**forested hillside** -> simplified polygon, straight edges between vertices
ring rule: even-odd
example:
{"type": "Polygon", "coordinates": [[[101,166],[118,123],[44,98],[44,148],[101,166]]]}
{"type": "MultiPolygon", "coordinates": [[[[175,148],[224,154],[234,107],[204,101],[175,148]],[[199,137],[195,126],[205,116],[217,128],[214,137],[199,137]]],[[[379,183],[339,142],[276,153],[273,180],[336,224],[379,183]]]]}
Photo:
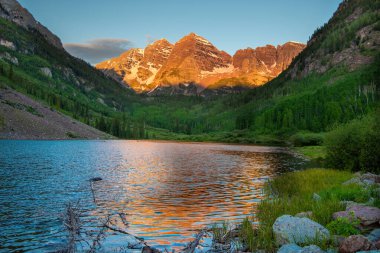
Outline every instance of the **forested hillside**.
{"type": "Polygon", "coordinates": [[[300,132],[317,133],[329,131],[341,124],[368,115],[372,115],[379,98],[379,69],[380,63],[379,50],[380,26],[379,17],[380,1],[362,0],[349,0],[342,3],[330,21],[314,32],[306,48],[280,76],[265,85],[246,92],[221,96],[202,97],[137,95],[127,88],[123,87],[86,63],[71,56],[63,50],[50,44],[36,31],[28,31],[5,19],[0,19],[1,28],[0,35],[2,42],[0,46],[0,80],[2,86],[11,88],[43,101],[51,107],[99,129],[122,138],[143,138],[238,142],[253,143],[286,141],[291,136],[300,132]]]}

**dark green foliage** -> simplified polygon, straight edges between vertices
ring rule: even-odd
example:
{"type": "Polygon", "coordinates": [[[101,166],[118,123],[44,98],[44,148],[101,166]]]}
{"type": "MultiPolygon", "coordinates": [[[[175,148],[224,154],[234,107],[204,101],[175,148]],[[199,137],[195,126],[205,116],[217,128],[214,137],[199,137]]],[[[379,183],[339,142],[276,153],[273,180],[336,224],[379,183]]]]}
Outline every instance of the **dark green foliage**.
{"type": "Polygon", "coordinates": [[[300,132],[300,133],[295,134],[290,137],[290,140],[295,147],[310,146],[318,146],[323,144],[323,140],[324,136],[323,134],[311,133],[304,133],[300,132]]]}
{"type": "Polygon", "coordinates": [[[380,150],[379,145],[380,137],[379,110],[377,110],[374,117],[367,117],[360,120],[355,120],[345,125],[339,127],[327,135],[325,143],[327,152],[327,161],[330,166],[336,168],[354,171],[364,170],[371,171],[376,173],[380,173],[380,150]]]}

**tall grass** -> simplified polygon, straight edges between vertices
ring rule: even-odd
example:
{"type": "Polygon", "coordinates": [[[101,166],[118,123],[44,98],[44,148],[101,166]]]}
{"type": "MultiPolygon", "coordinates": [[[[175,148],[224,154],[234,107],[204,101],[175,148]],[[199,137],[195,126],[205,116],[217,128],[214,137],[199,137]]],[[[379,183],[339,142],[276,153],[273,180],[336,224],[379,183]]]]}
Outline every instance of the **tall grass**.
{"type": "MultiPolygon", "coordinates": [[[[341,184],[353,177],[352,173],[344,171],[320,169],[311,169],[309,170],[294,172],[282,175],[267,183],[265,190],[268,198],[259,204],[256,215],[254,217],[255,220],[259,221],[259,225],[257,229],[249,229],[247,220],[243,222],[241,233],[241,240],[244,241],[251,251],[262,249],[268,252],[275,252],[277,247],[272,230],[273,224],[278,217],[285,214],[292,215],[302,212],[312,211],[311,219],[325,226],[332,221],[332,214],[345,208],[341,203],[341,199],[344,194],[327,194],[331,189],[334,192],[345,192],[348,187],[341,184]],[[322,199],[318,201],[313,200],[313,193],[322,194],[322,199]]],[[[349,193],[355,196],[359,195],[361,189],[349,193]]],[[[328,246],[327,242],[320,242],[319,246],[324,247],[328,246]]]]}

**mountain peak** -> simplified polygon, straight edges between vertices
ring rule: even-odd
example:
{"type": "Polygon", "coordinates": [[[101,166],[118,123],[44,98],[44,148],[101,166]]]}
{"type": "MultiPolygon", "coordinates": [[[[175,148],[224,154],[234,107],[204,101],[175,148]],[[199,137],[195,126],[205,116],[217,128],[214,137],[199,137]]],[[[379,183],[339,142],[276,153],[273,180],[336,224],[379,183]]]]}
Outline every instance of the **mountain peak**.
{"type": "Polygon", "coordinates": [[[203,44],[209,46],[213,46],[212,43],[203,37],[193,32],[192,32],[187,35],[181,38],[181,39],[175,44],[180,43],[187,41],[198,42],[198,44],[203,44]]]}
{"type": "Polygon", "coordinates": [[[163,44],[164,45],[171,45],[171,43],[165,38],[161,38],[161,39],[153,41],[153,42],[148,45],[159,45],[163,44]]]}
{"type": "Polygon", "coordinates": [[[24,8],[15,0],[0,0],[0,17],[8,20],[18,25],[23,27],[28,30],[36,30],[42,34],[49,43],[58,48],[62,49],[63,47],[60,39],[45,27],[35,20],[31,13],[30,13],[24,8]]]}
{"type": "Polygon", "coordinates": [[[185,83],[195,83],[204,87],[219,85],[236,85],[244,83],[245,85],[255,86],[263,84],[272,79],[284,70],[290,64],[292,60],[304,47],[304,45],[291,43],[276,47],[272,45],[268,45],[254,49],[250,48],[243,50],[238,50],[234,56],[232,57],[227,53],[218,49],[205,38],[193,32],[191,32],[182,38],[173,45],[165,39],[158,40],[150,44],[144,49],[134,49],[125,54],[122,61],[112,60],[95,66],[105,72],[119,75],[118,79],[122,79],[126,83],[132,87],[136,92],[144,92],[149,91],[158,86],[173,85],[177,85],[185,83]]]}

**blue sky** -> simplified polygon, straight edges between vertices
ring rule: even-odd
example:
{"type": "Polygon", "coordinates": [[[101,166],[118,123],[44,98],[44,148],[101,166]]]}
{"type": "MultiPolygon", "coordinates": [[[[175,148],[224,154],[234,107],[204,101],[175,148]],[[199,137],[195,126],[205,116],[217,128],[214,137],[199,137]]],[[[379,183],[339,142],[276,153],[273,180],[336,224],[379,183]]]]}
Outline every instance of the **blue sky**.
{"type": "MultiPolygon", "coordinates": [[[[144,47],[154,39],[166,38],[173,43],[190,32],[194,32],[206,38],[220,49],[232,54],[239,49],[249,47],[255,47],[270,44],[276,45],[291,41],[306,42],[315,29],[327,22],[342,0],[267,0],[263,1],[255,0],[160,0],[58,0],[19,0],[35,17],[39,21],[60,37],[62,42],[77,48],[79,53],[82,49],[98,49],[99,43],[105,58],[108,47],[111,57],[128,47],[144,47]],[[111,50],[117,48],[121,50],[111,50]]],[[[84,59],[93,62],[100,59],[84,59]]]]}

